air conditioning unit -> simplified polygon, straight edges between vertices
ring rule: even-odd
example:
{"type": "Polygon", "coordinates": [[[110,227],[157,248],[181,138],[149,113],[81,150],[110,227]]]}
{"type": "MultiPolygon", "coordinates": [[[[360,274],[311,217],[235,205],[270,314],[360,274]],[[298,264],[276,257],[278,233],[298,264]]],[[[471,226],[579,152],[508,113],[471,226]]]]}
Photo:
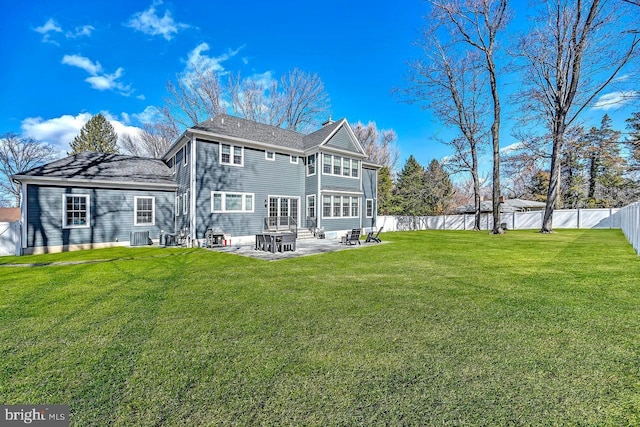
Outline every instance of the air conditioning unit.
{"type": "Polygon", "coordinates": [[[130,246],[145,246],[150,244],[149,233],[149,231],[136,231],[130,233],[130,246]]]}

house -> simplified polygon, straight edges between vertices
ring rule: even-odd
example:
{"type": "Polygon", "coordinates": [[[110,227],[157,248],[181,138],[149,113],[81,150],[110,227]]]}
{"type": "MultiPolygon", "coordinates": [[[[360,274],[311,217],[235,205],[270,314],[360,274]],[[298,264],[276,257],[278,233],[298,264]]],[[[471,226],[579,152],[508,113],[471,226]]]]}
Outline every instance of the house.
{"type": "Polygon", "coordinates": [[[365,152],[345,119],[327,122],[315,132],[304,134],[222,114],[186,130],[159,160],[112,154],[85,153],[65,158],[14,176],[22,189],[23,253],[35,253],[129,244],[132,231],[148,232],[151,239],[158,242],[162,233],[186,232],[193,244],[201,244],[208,229],[214,228],[232,236],[234,243],[253,243],[255,235],[267,229],[322,230],[329,236],[354,228],[376,227],[377,166],[367,161],[365,152]]]}

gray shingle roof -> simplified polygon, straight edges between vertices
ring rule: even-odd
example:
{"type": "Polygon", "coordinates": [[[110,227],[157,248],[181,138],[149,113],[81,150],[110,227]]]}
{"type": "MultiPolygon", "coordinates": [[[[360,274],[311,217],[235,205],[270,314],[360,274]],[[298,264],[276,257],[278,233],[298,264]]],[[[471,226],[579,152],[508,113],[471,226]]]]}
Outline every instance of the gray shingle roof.
{"type": "Polygon", "coordinates": [[[320,145],[340,124],[346,119],[342,119],[325,125],[320,129],[314,132],[303,137],[303,141],[304,149],[308,149],[312,147],[320,145]]]}
{"type": "Polygon", "coordinates": [[[248,140],[266,143],[283,147],[302,150],[303,148],[303,134],[273,126],[260,123],[224,114],[220,114],[193,127],[191,129],[201,130],[205,131],[248,140]]]}
{"type": "Polygon", "coordinates": [[[126,182],[145,184],[166,184],[175,185],[172,173],[163,160],[122,155],[91,152],[84,152],[61,159],[15,175],[17,178],[24,177],[36,177],[57,178],[68,180],[92,180],[126,182]]]}

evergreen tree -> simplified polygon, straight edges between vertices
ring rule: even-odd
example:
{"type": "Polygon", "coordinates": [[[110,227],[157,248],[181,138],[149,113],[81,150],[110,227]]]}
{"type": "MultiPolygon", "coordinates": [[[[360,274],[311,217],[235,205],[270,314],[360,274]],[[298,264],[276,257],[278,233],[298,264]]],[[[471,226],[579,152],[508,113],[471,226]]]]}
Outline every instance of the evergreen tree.
{"type": "Polygon", "coordinates": [[[394,201],[392,196],[393,184],[389,167],[385,166],[380,169],[378,176],[378,207],[377,205],[378,214],[383,215],[388,215],[392,214],[394,201]]]}
{"type": "Polygon", "coordinates": [[[412,155],[407,160],[405,166],[399,174],[396,184],[394,195],[396,196],[398,205],[398,214],[410,216],[423,216],[428,214],[428,206],[426,202],[425,179],[425,170],[412,155]]]}
{"type": "Polygon", "coordinates": [[[80,132],[70,144],[72,151],[68,154],[77,154],[83,152],[87,152],[118,153],[118,148],[117,143],[118,137],[114,130],[113,126],[109,122],[103,115],[99,113],[91,118],[83,127],[80,132]]]}
{"type": "Polygon", "coordinates": [[[527,186],[527,190],[534,200],[541,202],[546,202],[548,192],[550,173],[547,171],[539,170],[533,177],[530,184],[527,186]]]}
{"type": "Polygon", "coordinates": [[[425,184],[425,188],[427,196],[428,212],[429,215],[442,215],[450,212],[451,205],[453,200],[454,192],[454,187],[448,174],[437,160],[433,159],[429,164],[424,174],[425,184]]]}
{"type": "Polygon", "coordinates": [[[634,169],[640,169],[640,112],[636,112],[631,115],[633,116],[626,120],[627,124],[626,128],[630,130],[627,142],[631,151],[631,162],[634,169]]]}

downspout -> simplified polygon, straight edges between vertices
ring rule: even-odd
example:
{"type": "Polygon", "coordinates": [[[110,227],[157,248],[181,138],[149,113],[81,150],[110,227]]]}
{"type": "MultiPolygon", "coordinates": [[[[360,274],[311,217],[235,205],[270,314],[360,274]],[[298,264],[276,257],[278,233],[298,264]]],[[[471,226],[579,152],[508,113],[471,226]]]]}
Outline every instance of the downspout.
{"type": "Polygon", "coordinates": [[[190,169],[190,183],[189,185],[190,189],[189,191],[191,195],[189,200],[190,204],[190,210],[189,208],[190,216],[189,220],[190,224],[190,236],[192,242],[196,242],[196,229],[197,225],[196,210],[196,195],[197,197],[196,188],[196,148],[197,138],[193,134],[191,138],[190,169]]]}
{"type": "Polygon", "coordinates": [[[324,163],[324,155],[318,150],[316,162],[317,182],[316,212],[317,221],[316,226],[317,229],[321,229],[321,217],[323,206],[322,204],[323,202],[321,191],[321,181],[323,173],[324,163]]]}

